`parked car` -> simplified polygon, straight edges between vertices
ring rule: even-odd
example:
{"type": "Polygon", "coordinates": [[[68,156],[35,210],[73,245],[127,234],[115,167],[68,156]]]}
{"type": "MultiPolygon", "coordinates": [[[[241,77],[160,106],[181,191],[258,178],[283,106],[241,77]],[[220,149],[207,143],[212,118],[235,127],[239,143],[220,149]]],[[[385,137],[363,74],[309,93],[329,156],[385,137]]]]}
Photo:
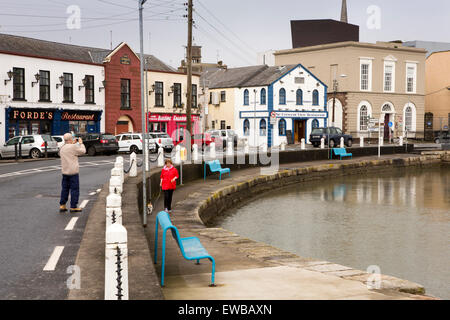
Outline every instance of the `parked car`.
{"type": "Polygon", "coordinates": [[[64,139],[62,135],[57,135],[59,136],[52,136],[53,139],[57,142],[58,148],[59,149],[63,146],[65,142],[64,143],[64,139]]]}
{"type": "Polygon", "coordinates": [[[330,127],[326,128],[314,128],[310,135],[310,141],[314,147],[318,147],[321,143],[321,139],[324,138],[325,140],[325,145],[333,148],[340,145],[341,137],[345,138],[344,139],[344,143],[347,147],[351,147],[353,142],[352,135],[344,134],[340,128],[334,127],[330,127]]]}
{"type": "Polygon", "coordinates": [[[167,152],[172,152],[172,151],[174,147],[174,143],[171,137],[166,133],[156,132],[151,132],[153,133],[149,133],[150,138],[149,141],[153,143],[155,143],[156,149],[157,150],[161,147],[167,152]]]}
{"type": "Polygon", "coordinates": [[[436,136],[434,141],[436,144],[449,143],[450,143],[450,133],[448,131],[444,131],[442,132],[441,132],[436,136]]]}
{"type": "Polygon", "coordinates": [[[210,130],[206,132],[209,133],[214,136],[220,136],[224,144],[224,148],[226,148],[229,141],[232,141],[235,148],[238,144],[238,137],[234,130],[228,129],[223,129],[219,130],[210,130]]]}
{"type": "MultiPolygon", "coordinates": [[[[132,153],[133,152],[137,154],[137,153],[142,152],[143,146],[143,138],[141,133],[123,133],[116,136],[119,146],[119,152],[128,152],[132,153]]],[[[153,142],[149,142],[149,150],[152,152],[156,151],[156,144],[153,142]]]]}
{"type": "Polygon", "coordinates": [[[98,153],[112,154],[117,153],[119,149],[119,145],[117,140],[115,136],[111,134],[105,133],[102,134],[98,133],[90,133],[86,134],[75,134],[75,137],[81,137],[85,146],[87,155],[94,156],[98,153]]]}
{"type": "Polygon", "coordinates": [[[15,144],[20,144],[22,157],[30,157],[36,159],[42,157],[45,153],[45,144],[47,141],[47,154],[52,155],[56,155],[59,151],[57,143],[50,135],[42,134],[44,135],[31,135],[17,136],[10,139],[0,148],[0,154],[1,158],[15,157],[15,144]]]}
{"type": "Polygon", "coordinates": [[[213,137],[208,133],[200,133],[202,134],[198,134],[192,135],[191,144],[192,145],[197,144],[195,145],[199,146],[199,150],[200,150],[204,151],[206,147],[207,147],[213,142],[215,142],[215,138],[213,137]]]}
{"type": "Polygon", "coordinates": [[[221,147],[225,150],[227,146],[227,140],[226,133],[223,132],[223,130],[210,130],[206,132],[211,136],[211,137],[213,141],[216,145],[216,147],[221,147]]]}

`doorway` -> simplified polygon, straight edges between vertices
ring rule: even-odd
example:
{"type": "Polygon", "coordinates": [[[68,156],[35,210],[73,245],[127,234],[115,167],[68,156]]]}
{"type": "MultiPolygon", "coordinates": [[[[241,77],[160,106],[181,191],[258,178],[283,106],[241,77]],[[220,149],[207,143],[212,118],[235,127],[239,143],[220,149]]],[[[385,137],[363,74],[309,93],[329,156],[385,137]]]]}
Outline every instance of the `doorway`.
{"type": "Polygon", "coordinates": [[[391,120],[390,119],[390,114],[385,114],[384,121],[384,140],[389,140],[390,138],[390,129],[389,124],[391,120]]]}
{"type": "Polygon", "coordinates": [[[294,143],[300,143],[302,139],[305,139],[306,141],[306,120],[294,120],[294,143]]]}

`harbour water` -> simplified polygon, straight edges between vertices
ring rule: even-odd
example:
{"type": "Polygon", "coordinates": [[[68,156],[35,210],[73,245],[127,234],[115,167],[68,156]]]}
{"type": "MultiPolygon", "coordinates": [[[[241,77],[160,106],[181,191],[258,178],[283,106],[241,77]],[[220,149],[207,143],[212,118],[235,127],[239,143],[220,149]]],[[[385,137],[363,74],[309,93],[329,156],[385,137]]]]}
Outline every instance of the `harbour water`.
{"type": "Polygon", "coordinates": [[[288,188],[274,191],[232,210],[221,220],[216,221],[216,225],[257,241],[261,241],[302,256],[329,261],[365,271],[370,266],[377,266],[382,274],[390,275],[422,284],[426,289],[428,294],[450,300],[450,166],[444,165],[424,169],[411,168],[366,175],[354,175],[305,183],[288,188]]]}

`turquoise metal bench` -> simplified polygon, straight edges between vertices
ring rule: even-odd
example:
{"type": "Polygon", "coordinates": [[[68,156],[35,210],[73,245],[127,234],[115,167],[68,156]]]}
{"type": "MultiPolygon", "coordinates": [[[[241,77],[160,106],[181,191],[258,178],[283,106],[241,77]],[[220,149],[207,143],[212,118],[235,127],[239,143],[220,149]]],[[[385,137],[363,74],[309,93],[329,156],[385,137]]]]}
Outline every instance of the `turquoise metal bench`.
{"type": "Polygon", "coordinates": [[[178,229],[173,225],[167,212],[163,211],[157,214],[156,220],[155,241],[155,246],[154,263],[157,264],[158,236],[158,229],[160,224],[163,231],[162,244],[162,257],[161,286],[164,286],[165,253],[166,245],[166,232],[169,228],[171,230],[172,236],[175,240],[183,256],[187,260],[196,260],[196,264],[200,264],[200,259],[209,259],[212,263],[212,269],[211,282],[210,286],[214,286],[215,270],[215,260],[205,249],[197,237],[180,238],[178,229]]]}
{"type": "Polygon", "coordinates": [[[219,160],[215,160],[211,161],[205,162],[204,175],[204,180],[206,180],[206,165],[207,163],[212,173],[218,172],[219,174],[219,180],[221,180],[221,178],[222,174],[227,173],[231,176],[231,172],[229,168],[222,168],[220,163],[219,160]]]}
{"type": "Polygon", "coordinates": [[[333,148],[333,152],[335,155],[340,157],[340,160],[342,160],[342,157],[351,157],[352,159],[352,153],[347,153],[346,149],[344,148],[333,148]]]}

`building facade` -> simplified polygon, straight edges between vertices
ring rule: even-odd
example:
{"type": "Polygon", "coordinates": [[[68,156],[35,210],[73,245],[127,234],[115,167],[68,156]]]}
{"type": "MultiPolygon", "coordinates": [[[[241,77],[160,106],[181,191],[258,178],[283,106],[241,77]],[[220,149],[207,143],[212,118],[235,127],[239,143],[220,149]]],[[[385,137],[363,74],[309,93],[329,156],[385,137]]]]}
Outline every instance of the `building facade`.
{"type": "Polygon", "coordinates": [[[428,120],[427,118],[425,125],[431,131],[448,131],[450,126],[450,51],[432,53],[426,60],[426,86],[425,109],[428,120]]]}
{"type": "Polygon", "coordinates": [[[42,134],[61,135],[70,131],[77,133],[102,132],[105,127],[105,92],[102,88],[105,74],[103,65],[95,63],[72,51],[66,49],[63,54],[60,44],[33,39],[0,34],[0,144],[16,135],[35,134],[42,134]]]}
{"type": "Polygon", "coordinates": [[[282,50],[275,53],[276,65],[284,65],[290,63],[301,63],[326,83],[329,88],[328,102],[329,110],[329,124],[339,127],[343,130],[356,136],[369,136],[371,129],[369,119],[376,118],[381,122],[382,130],[385,139],[407,134],[420,136],[424,133],[425,95],[425,57],[426,51],[422,49],[404,47],[399,43],[385,43],[379,42],[375,44],[352,42],[343,42],[296,49],[282,50]]]}

